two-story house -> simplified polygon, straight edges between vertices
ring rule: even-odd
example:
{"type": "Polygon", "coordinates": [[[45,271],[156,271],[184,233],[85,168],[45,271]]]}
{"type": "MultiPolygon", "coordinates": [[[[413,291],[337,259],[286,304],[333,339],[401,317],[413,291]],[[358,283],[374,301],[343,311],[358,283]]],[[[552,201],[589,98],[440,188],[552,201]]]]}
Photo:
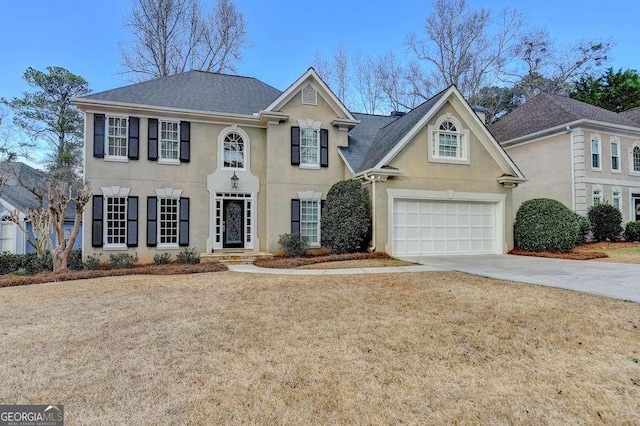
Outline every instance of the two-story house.
{"type": "Polygon", "coordinates": [[[158,252],[191,245],[206,253],[230,251],[276,251],[279,234],[291,232],[306,236],[311,246],[320,246],[322,233],[322,203],[334,182],[355,177],[367,186],[372,200],[373,234],[372,249],[399,255],[479,253],[504,253],[512,244],[511,188],[525,179],[454,86],[404,115],[383,116],[351,113],[311,68],[283,92],[254,78],[193,71],[77,98],[73,101],[85,113],[85,178],[91,182],[94,196],[84,215],[84,255],[111,250],[136,252],[146,262],[158,252]]]}
{"type": "Polygon", "coordinates": [[[540,94],[502,118],[489,128],[492,133],[522,170],[529,180],[527,184],[514,190],[514,213],[523,201],[533,198],[544,197],[558,200],[579,214],[586,215],[589,207],[606,201],[622,211],[623,221],[640,220],[640,114],[635,110],[619,114],[560,95],[540,94]]]}

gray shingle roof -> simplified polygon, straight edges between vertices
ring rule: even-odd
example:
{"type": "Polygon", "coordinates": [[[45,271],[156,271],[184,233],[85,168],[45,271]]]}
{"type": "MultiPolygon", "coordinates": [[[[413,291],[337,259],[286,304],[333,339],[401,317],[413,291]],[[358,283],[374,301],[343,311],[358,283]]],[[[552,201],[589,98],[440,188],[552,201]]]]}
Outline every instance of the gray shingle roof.
{"type": "Polygon", "coordinates": [[[88,95],[79,99],[106,101],[184,109],[213,112],[240,114],[253,114],[263,109],[280,95],[281,91],[255,78],[200,71],[187,72],[88,95]]]}
{"type": "Polygon", "coordinates": [[[351,167],[356,171],[360,171],[360,165],[365,158],[372,144],[381,128],[398,119],[400,117],[353,113],[355,119],[361,121],[349,132],[348,147],[340,147],[341,152],[351,167]]]}
{"type": "Polygon", "coordinates": [[[640,126],[640,107],[637,107],[620,113],[620,115],[633,122],[637,125],[640,126]]]}
{"type": "Polygon", "coordinates": [[[23,211],[27,208],[36,208],[40,206],[39,202],[33,193],[19,182],[29,187],[34,188],[41,186],[45,178],[45,173],[20,162],[0,163],[0,172],[7,180],[2,191],[1,198],[5,200],[18,210],[23,211]]]}
{"type": "Polygon", "coordinates": [[[349,135],[349,150],[342,150],[354,171],[358,173],[376,166],[397,144],[433,107],[440,99],[446,91],[446,89],[401,117],[369,116],[358,114],[357,119],[362,120],[363,115],[366,119],[354,128],[349,135]],[[355,148],[351,149],[351,143],[353,139],[357,140],[355,148]],[[364,129],[357,129],[364,123],[364,129]],[[378,131],[374,133],[376,126],[378,131]]]}
{"type": "Polygon", "coordinates": [[[534,133],[580,120],[589,120],[634,127],[639,125],[623,115],[563,96],[541,93],[503,117],[489,128],[497,141],[503,142],[534,133]]]}

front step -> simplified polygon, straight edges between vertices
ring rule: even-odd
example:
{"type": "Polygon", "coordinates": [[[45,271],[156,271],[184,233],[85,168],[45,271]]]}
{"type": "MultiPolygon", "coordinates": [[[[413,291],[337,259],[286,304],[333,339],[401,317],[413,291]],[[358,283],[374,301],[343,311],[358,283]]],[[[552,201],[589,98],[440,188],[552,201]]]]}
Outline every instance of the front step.
{"type": "Polygon", "coordinates": [[[268,258],[272,258],[273,254],[265,252],[218,252],[214,253],[200,253],[200,259],[202,263],[211,262],[218,262],[226,264],[253,264],[256,259],[268,258]]]}

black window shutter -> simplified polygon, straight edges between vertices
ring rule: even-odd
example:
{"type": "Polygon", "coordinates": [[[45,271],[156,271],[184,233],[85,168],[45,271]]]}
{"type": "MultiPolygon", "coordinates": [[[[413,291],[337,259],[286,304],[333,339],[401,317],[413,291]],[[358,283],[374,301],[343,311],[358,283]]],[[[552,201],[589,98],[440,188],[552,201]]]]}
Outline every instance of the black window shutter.
{"type": "Polygon", "coordinates": [[[134,160],[139,160],[139,117],[129,117],[129,124],[128,147],[128,158],[134,160]]]}
{"type": "Polygon", "coordinates": [[[291,165],[300,165],[300,127],[291,127],[291,165]]]}
{"type": "Polygon", "coordinates": [[[94,129],[93,152],[93,156],[96,158],[104,158],[105,144],[105,114],[94,114],[94,129]]]}
{"type": "Polygon", "coordinates": [[[156,161],[158,158],[158,119],[148,118],[148,160],[152,161],[156,161]]]}
{"type": "Polygon", "coordinates": [[[300,234],[300,199],[291,199],[291,234],[300,234]]]}
{"type": "Polygon", "coordinates": [[[179,237],[179,246],[189,246],[189,205],[190,201],[189,198],[181,197],[180,200],[180,204],[179,206],[180,210],[179,237]]]}
{"type": "Polygon", "coordinates": [[[138,196],[129,196],[127,200],[127,247],[138,247],[138,196]]]}
{"type": "Polygon", "coordinates": [[[102,247],[103,243],[103,206],[104,200],[102,195],[93,195],[92,212],[92,247],[102,247]]]}
{"type": "Polygon", "coordinates": [[[147,197],[147,246],[151,247],[155,247],[157,244],[157,197],[151,197],[147,197]]]}
{"type": "Polygon", "coordinates": [[[328,139],[328,129],[320,129],[320,167],[328,167],[328,146],[329,148],[328,139]]]}
{"type": "Polygon", "coordinates": [[[180,162],[190,162],[190,122],[186,121],[180,121],[180,162]]]}

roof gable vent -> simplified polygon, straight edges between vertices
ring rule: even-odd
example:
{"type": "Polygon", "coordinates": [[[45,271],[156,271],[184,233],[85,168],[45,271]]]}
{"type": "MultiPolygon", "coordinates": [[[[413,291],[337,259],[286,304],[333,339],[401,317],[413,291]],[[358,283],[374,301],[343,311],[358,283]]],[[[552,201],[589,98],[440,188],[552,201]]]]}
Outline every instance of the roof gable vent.
{"type": "Polygon", "coordinates": [[[303,88],[302,93],[302,102],[303,104],[312,105],[317,105],[317,90],[309,83],[303,88]]]}

